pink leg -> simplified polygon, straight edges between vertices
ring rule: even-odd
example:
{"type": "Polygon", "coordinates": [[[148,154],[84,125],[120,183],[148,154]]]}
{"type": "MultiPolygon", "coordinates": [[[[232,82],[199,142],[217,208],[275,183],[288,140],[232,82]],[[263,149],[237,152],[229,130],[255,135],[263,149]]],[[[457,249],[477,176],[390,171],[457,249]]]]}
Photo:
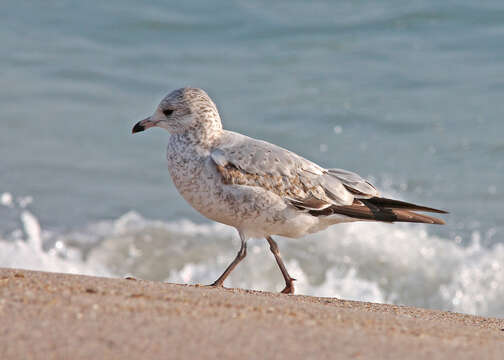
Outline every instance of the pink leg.
{"type": "Polygon", "coordinates": [[[246,243],[246,239],[242,233],[240,231],[241,247],[235,258],[222,274],[211,286],[222,287],[225,280],[238,264],[238,263],[246,257],[247,249],[246,243]]]}
{"type": "Polygon", "coordinates": [[[282,292],[286,294],[294,294],[295,289],[293,282],[297,279],[291,278],[281,258],[278,246],[276,242],[269,236],[267,236],[266,239],[270,245],[270,249],[273,254],[280,269],[284,278],[286,285],[282,292]]]}

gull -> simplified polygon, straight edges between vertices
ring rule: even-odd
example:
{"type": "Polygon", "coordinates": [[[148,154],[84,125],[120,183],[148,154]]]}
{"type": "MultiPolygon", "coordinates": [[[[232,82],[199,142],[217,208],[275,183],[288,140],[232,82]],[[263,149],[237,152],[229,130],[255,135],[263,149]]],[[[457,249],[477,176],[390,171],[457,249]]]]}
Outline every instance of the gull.
{"type": "Polygon", "coordinates": [[[447,213],[445,211],[382,197],[373,185],[353,172],[340,169],[326,169],[284,148],[231,131],[224,130],[217,107],[203,89],[187,87],[175,90],[162,99],[152,115],[134,125],[131,133],[137,133],[152,127],[161,127],[170,133],[166,156],[170,175],[178,191],[191,206],[207,218],[237,228],[242,245],[234,259],[212,286],[222,287],[225,280],[247,253],[247,239],[265,237],[285,280],[285,287],[281,293],[294,294],[294,279],[288,273],[272,235],[295,238],[320,231],[334,224],[357,221],[402,222],[445,224],[442,220],[415,212],[447,213]]]}

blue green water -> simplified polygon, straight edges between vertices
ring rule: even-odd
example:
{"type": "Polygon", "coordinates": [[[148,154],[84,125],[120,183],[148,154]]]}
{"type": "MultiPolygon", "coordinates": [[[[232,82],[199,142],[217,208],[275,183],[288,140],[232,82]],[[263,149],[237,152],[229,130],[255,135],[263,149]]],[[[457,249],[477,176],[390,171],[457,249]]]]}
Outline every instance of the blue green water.
{"type": "MultiPolygon", "coordinates": [[[[118,276],[139,269],[116,264],[143,264],[142,277],[162,280],[204,282],[223,269],[237,248],[234,232],[210,225],[184,202],[171,183],[164,160],[168,134],[158,128],[137,136],[130,135],[132,124],[151,113],[161,98],[173,89],[187,85],[204,88],[218,105],[226,128],[282,145],[324,166],[349,169],[371,179],[385,194],[450,211],[444,227],[361,224],[345,225],[305,240],[281,240],[281,248],[298,272],[306,275],[304,293],[392,302],[503,316],[502,299],[504,274],[504,205],[504,120],[504,5],[498,1],[420,1],[410,4],[400,1],[354,1],[349,3],[294,1],[273,4],[260,1],[133,2],[112,0],[105,3],[66,1],[5,1],[0,4],[0,195],[4,193],[0,213],[0,266],[15,266],[67,271],[67,265],[78,264],[74,271],[118,276]],[[41,229],[42,250],[30,256],[12,244],[34,240],[33,228],[41,229]],[[139,254],[128,250],[117,260],[114,243],[141,243],[148,247],[139,254]],[[173,259],[179,244],[162,239],[180,236],[188,253],[183,262],[173,259]],[[149,248],[141,234],[153,230],[154,247],[149,248]],[[163,263],[151,265],[154,250],[161,249],[163,263]],[[132,215],[142,232],[123,226],[132,215]],[[35,223],[26,220],[26,211],[36,219],[35,223]],[[40,264],[35,259],[52,256],[40,264]]],[[[282,284],[263,243],[257,240],[262,255],[253,256],[231,279],[231,285],[275,289],[282,284]],[[267,276],[248,277],[254,265],[271,266],[267,276]]]]}

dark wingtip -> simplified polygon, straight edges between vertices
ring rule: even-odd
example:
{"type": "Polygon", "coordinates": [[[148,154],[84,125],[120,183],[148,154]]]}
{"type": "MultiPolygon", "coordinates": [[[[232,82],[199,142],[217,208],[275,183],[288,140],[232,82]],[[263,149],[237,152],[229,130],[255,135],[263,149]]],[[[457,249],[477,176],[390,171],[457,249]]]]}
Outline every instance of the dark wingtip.
{"type": "Polygon", "coordinates": [[[416,211],[432,212],[434,213],[447,214],[450,212],[443,210],[437,209],[406,202],[387,198],[377,197],[373,197],[366,200],[380,207],[388,208],[393,209],[402,209],[416,211]]]}
{"type": "Polygon", "coordinates": [[[417,211],[424,211],[436,213],[443,214],[449,214],[449,212],[448,211],[432,208],[423,207],[428,210],[414,210],[417,211]]]}
{"type": "Polygon", "coordinates": [[[140,132],[145,130],[145,127],[138,122],[138,123],[135,124],[132,130],[132,134],[140,132]]]}

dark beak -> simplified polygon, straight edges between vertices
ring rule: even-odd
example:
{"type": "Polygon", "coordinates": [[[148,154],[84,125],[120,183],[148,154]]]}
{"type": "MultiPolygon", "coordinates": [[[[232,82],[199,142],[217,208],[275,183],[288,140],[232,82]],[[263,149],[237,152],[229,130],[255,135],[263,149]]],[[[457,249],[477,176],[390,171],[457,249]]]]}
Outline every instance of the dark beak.
{"type": "Polygon", "coordinates": [[[142,120],[135,124],[132,130],[133,135],[135,133],[141,132],[147,129],[156,125],[158,123],[151,120],[151,117],[145,118],[147,119],[142,120]]]}
{"type": "Polygon", "coordinates": [[[145,130],[145,127],[139,122],[135,124],[132,130],[133,135],[135,133],[137,133],[145,130]]]}

